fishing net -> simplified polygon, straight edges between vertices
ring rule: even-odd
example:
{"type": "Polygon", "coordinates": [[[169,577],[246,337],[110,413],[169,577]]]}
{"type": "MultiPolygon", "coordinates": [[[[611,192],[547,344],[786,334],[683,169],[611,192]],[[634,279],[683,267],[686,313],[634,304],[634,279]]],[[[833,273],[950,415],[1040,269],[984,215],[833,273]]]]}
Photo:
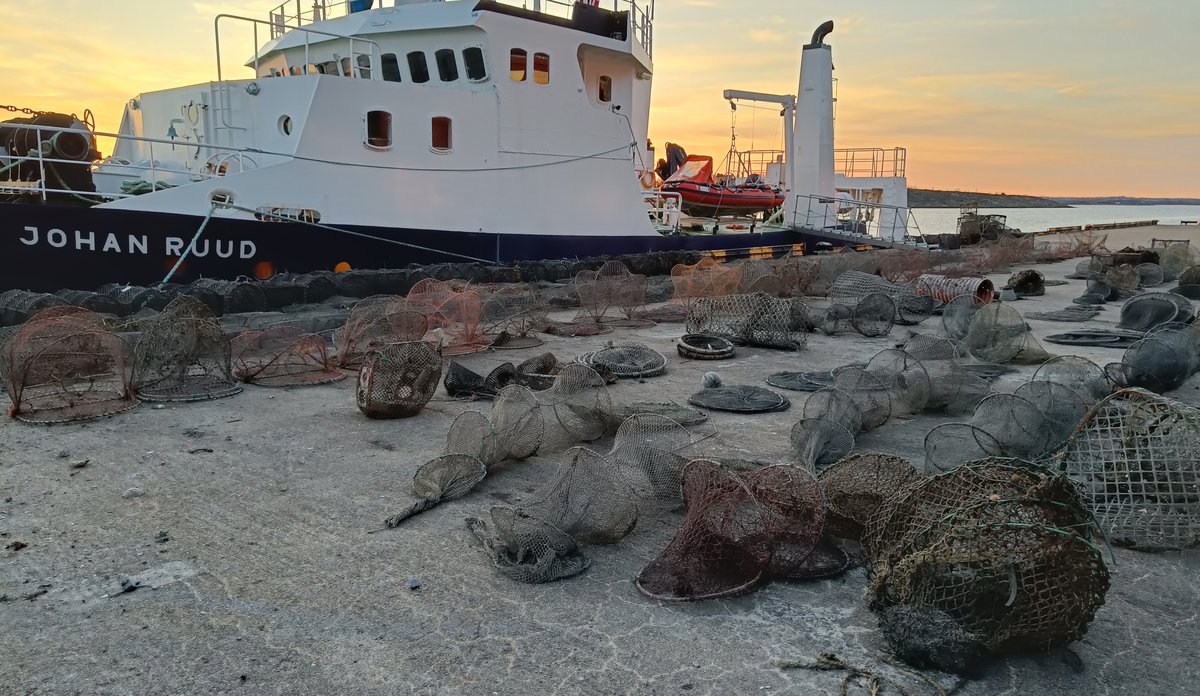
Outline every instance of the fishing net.
{"type": "Polygon", "coordinates": [[[431,509],[442,502],[463,496],[484,478],[490,469],[502,462],[522,460],[532,456],[542,444],[543,426],[542,414],[536,398],[528,388],[514,385],[501,390],[488,417],[476,411],[465,411],[455,418],[448,431],[442,455],[425,463],[414,476],[412,492],[418,500],[402,511],[386,518],[385,527],[395,527],[414,515],[431,509]]]}
{"type": "Polygon", "coordinates": [[[896,306],[892,298],[882,293],[873,293],[860,298],[854,306],[837,303],[833,303],[822,312],[815,312],[813,325],[827,335],[853,331],[868,337],[877,337],[887,335],[895,324],[896,306]]]}
{"type": "Polygon", "coordinates": [[[901,417],[918,413],[927,407],[932,387],[929,375],[922,363],[912,355],[900,349],[889,349],[876,354],[866,365],[865,371],[877,378],[888,392],[891,415],[901,417]]]}
{"type": "Polygon", "coordinates": [[[443,281],[432,278],[425,278],[415,283],[404,298],[404,308],[422,315],[427,316],[431,314],[446,301],[455,294],[455,290],[448,284],[443,281]]]}
{"type": "Polygon", "coordinates": [[[735,353],[735,348],[732,342],[722,337],[706,334],[691,333],[683,336],[679,339],[676,347],[679,355],[684,358],[696,360],[717,360],[731,358],[735,353]]]}
{"type": "Polygon", "coordinates": [[[1182,277],[1187,270],[1200,264],[1200,251],[1191,246],[1189,242],[1175,242],[1159,252],[1159,263],[1164,269],[1168,269],[1180,278],[1180,284],[1191,284],[1183,282],[1182,277]]]}
{"type": "Polygon", "coordinates": [[[658,376],[666,372],[666,357],[660,353],[641,343],[629,343],[620,345],[611,345],[605,348],[579,356],[578,362],[609,373],[618,378],[634,379],[658,376]]]}
{"type": "Polygon", "coordinates": [[[1029,312],[1024,315],[1026,319],[1063,322],[1085,322],[1093,319],[1100,314],[1100,308],[1081,306],[1069,306],[1061,310],[1056,310],[1041,312],[1029,312]]]}
{"type": "MultiPolygon", "coordinates": [[[[924,443],[927,470],[947,471],[963,463],[990,457],[1016,457],[1032,461],[1044,456],[1061,444],[1062,425],[1050,422],[1038,405],[1014,394],[992,394],[981,400],[967,421],[938,425],[927,434],[924,443]]],[[[1073,425],[1077,419],[1065,427],[1073,425]]]]}
{"type": "Polygon", "coordinates": [[[432,345],[423,341],[388,344],[366,355],[359,372],[356,389],[356,402],[360,411],[369,417],[383,419],[412,417],[418,414],[435,393],[441,375],[442,357],[432,345]]]}
{"type": "Polygon", "coordinates": [[[263,331],[246,331],[234,338],[231,343],[231,354],[235,376],[244,382],[271,387],[299,386],[323,384],[345,379],[345,374],[337,369],[324,337],[304,332],[295,327],[281,326],[263,331]]]}
{"type": "Polygon", "coordinates": [[[710,257],[704,257],[694,264],[677,264],[670,270],[674,291],[671,303],[679,303],[690,309],[693,302],[701,298],[714,298],[736,293],[741,282],[742,272],[741,267],[731,267],[720,264],[710,257]]]}
{"type": "MultiPolygon", "coordinates": [[[[767,383],[777,387],[794,391],[803,391],[810,392],[830,387],[833,383],[835,370],[826,370],[822,371],[788,371],[769,374],[765,379],[767,383]]],[[[865,367],[865,362],[852,365],[859,367],[865,367]]]]}
{"type": "Polygon", "coordinates": [[[1020,314],[1009,306],[993,303],[981,307],[972,315],[964,343],[971,355],[982,361],[998,364],[1016,363],[1021,364],[1039,364],[1051,357],[1032,334],[1020,314]]]}
{"type": "Polygon", "coordinates": [[[539,402],[542,406],[546,430],[545,441],[550,443],[571,442],[590,442],[604,435],[613,409],[605,381],[595,370],[583,364],[571,364],[563,367],[550,388],[537,393],[539,402]]]}
{"type": "Polygon", "coordinates": [[[737,343],[791,350],[803,348],[807,342],[806,327],[797,319],[805,315],[803,304],[796,300],[775,298],[760,293],[695,299],[690,305],[686,329],[690,334],[701,333],[721,337],[737,343]]]}
{"type": "Polygon", "coordinates": [[[1147,293],[1128,299],[1122,307],[1117,327],[1126,330],[1146,332],[1158,325],[1176,321],[1186,322],[1192,319],[1190,302],[1185,298],[1167,293],[1147,293]],[[1180,306],[1180,301],[1188,306],[1180,306]]]}
{"type": "Polygon", "coordinates": [[[620,317],[631,320],[644,308],[647,285],[647,276],[634,274],[620,261],[607,261],[597,271],[585,270],[576,274],[575,286],[580,302],[580,309],[576,320],[585,320],[599,324],[620,317]]]}
{"type": "Polygon", "coordinates": [[[1200,544],[1200,409],[1138,389],[1122,389],[1096,405],[1082,421],[1063,453],[1060,466],[1087,500],[1107,538],[1115,544],[1146,549],[1185,549],[1200,544]]]}
{"type": "Polygon", "coordinates": [[[488,348],[491,340],[483,330],[481,323],[482,307],[482,298],[477,292],[467,291],[451,295],[432,312],[426,315],[430,337],[437,340],[444,355],[456,355],[480,351],[488,348]]]}
{"type": "Polygon", "coordinates": [[[745,593],[769,578],[800,579],[814,576],[808,562],[821,539],[825,507],[821,490],[810,474],[793,466],[772,466],[737,475],[711,460],[694,460],[684,468],[682,485],[687,514],[668,546],[638,574],[635,582],[642,594],[664,601],[691,601],[727,597],[745,593]]]}
{"type": "Polygon", "coordinates": [[[698,407],[713,410],[743,413],[758,413],[784,411],[790,407],[790,400],[783,396],[766,388],[750,385],[708,386],[689,397],[688,403],[698,407]]]}
{"type": "Polygon", "coordinates": [[[876,514],[885,500],[920,478],[918,472],[908,460],[897,456],[873,452],[848,455],[820,473],[818,480],[824,490],[827,508],[826,529],[828,533],[843,538],[859,540],[870,518],[876,514]]]}
{"type": "Polygon", "coordinates": [[[847,367],[835,372],[832,388],[849,396],[853,399],[862,415],[861,424],[861,431],[869,431],[886,423],[892,414],[891,401],[889,389],[879,377],[863,368],[847,367]]]}
{"type": "Polygon", "coordinates": [[[22,421],[34,423],[53,423],[91,419],[130,409],[137,405],[131,383],[132,351],[125,341],[103,327],[103,320],[92,312],[71,307],[50,307],[36,314],[12,334],[0,349],[0,372],[12,403],[9,414],[22,421]]]}
{"type": "Polygon", "coordinates": [[[1090,394],[1086,397],[1071,387],[1056,382],[1043,380],[1034,380],[1021,385],[1013,392],[1014,396],[1033,404],[1039,409],[1044,420],[1045,440],[1041,457],[1045,457],[1061,448],[1072,434],[1073,430],[1096,400],[1090,394]]]}
{"type": "Polygon", "coordinates": [[[1103,279],[1115,292],[1126,294],[1132,293],[1138,289],[1141,279],[1141,277],[1133,266],[1128,264],[1124,264],[1108,269],[1104,274],[1103,279]]]}
{"type": "Polygon", "coordinates": [[[519,582],[540,583],[569,577],[585,570],[591,562],[578,550],[581,545],[614,543],[628,534],[636,524],[638,515],[635,493],[618,475],[616,465],[605,456],[581,447],[574,447],[567,451],[556,473],[517,508],[494,507],[490,511],[491,525],[479,518],[468,518],[468,526],[501,573],[519,582]]]}
{"type": "Polygon", "coordinates": [[[516,366],[509,362],[502,363],[486,375],[481,375],[467,368],[457,361],[451,360],[448,365],[443,382],[447,394],[453,397],[462,397],[492,399],[499,391],[514,381],[517,376],[516,366]]]}
{"type": "Polygon", "coordinates": [[[217,300],[217,305],[213,310],[222,314],[265,311],[267,307],[265,294],[258,283],[243,281],[233,281],[205,278],[195,280],[191,288],[208,291],[214,294],[217,300]]]}
{"type": "Polygon", "coordinates": [[[965,341],[975,314],[986,305],[973,294],[965,294],[956,296],[946,303],[943,309],[941,324],[941,331],[944,336],[955,341],[965,341]]]}
{"type": "Polygon", "coordinates": [[[1150,263],[1143,263],[1135,266],[1134,269],[1139,276],[1139,287],[1144,288],[1156,286],[1164,282],[1165,278],[1163,269],[1158,264],[1150,263]]]}
{"type": "Polygon", "coordinates": [[[856,400],[848,394],[835,388],[825,388],[813,392],[805,402],[802,416],[804,420],[817,419],[827,419],[839,423],[854,436],[862,432],[864,415],[856,400]]]}
{"type": "Polygon", "coordinates": [[[481,321],[484,331],[492,337],[491,346],[499,349],[514,349],[534,347],[542,344],[542,340],[532,334],[546,325],[548,306],[538,298],[535,288],[530,284],[500,285],[490,290],[484,297],[481,312],[481,321]]]}
{"type": "Polygon", "coordinates": [[[1045,294],[1045,289],[1046,285],[1044,275],[1037,271],[1032,269],[1028,270],[1020,271],[1010,276],[1005,288],[1013,290],[1018,297],[1041,296],[1045,294]]]}
{"type": "Polygon", "coordinates": [[[934,298],[920,294],[910,285],[898,285],[881,277],[855,270],[848,270],[839,275],[831,285],[828,292],[831,303],[838,304],[853,308],[872,295],[883,294],[891,299],[894,310],[893,323],[909,325],[919,323],[933,314],[934,298]]]}
{"type": "Polygon", "coordinates": [[[965,671],[984,654],[1050,649],[1082,637],[1109,588],[1109,574],[1091,533],[1094,523],[1084,501],[1066,478],[1015,460],[993,459],[967,465],[903,488],[885,502],[868,523],[862,539],[876,571],[868,589],[868,606],[881,616],[881,628],[897,655],[915,665],[965,671]]]}
{"type": "Polygon", "coordinates": [[[1066,276],[1068,279],[1088,279],[1097,274],[1102,273],[1106,270],[1106,266],[1103,261],[1094,256],[1077,263],[1074,271],[1066,276]]]}
{"type": "Polygon", "coordinates": [[[352,307],[344,325],[334,332],[333,341],[337,351],[337,363],[340,368],[356,370],[362,365],[363,359],[369,352],[388,344],[408,342],[420,340],[427,330],[427,321],[424,314],[407,309],[404,299],[394,295],[376,295],[361,300],[352,307]]]}
{"type": "Polygon", "coordinates": [[[683,452],[694,443],[692,435],[684,426],[663,415],[651,414],[635,414],[624,420],[617,430],[612,447],[607,456],[616,466],[620,475],[643,503],[656,506],[677,507],[682,499],[681,483],[683,470],[690,458],[683,452]]]}
{"type": "Polygon", "coordinates": [[[1137,387],[1158,393],[1170,391],[1182,385],[1196,370],[1197,363],[1195,344],[1191,336],[1181,331],[1163,330],[1150,335],[1130,345],[1125,351],[1120,362],[1107,365],[1105,369],[1108,378],[1117,386],[1122,388],[1137,387]]]}
{"type": "Polygon", "coordinates": [[[1084,399],[1089,407],[1112,393],[1112,385],[1103,368],[1090,360],[1077,356],[1057,356],[1047,361],[1036,369],[1031,379],[1034,382],[1049,382],[1059,384],[1069,388],[1084,399]]]}
{"type": "Polygon", "coordinates": [[[179,296],[157,315],[145,321],[134,354],[133,387],[143,401],[195,401],[229,396],[242,392],[242,386],[233,375],[230,340],[207,307],[190,297],[179,296]]]}
{"type": "Polygon", "coordinates": [[[939,360],[959,360],[967,357],[967,352],[960,342],[952,339],[928,334],[914,334],[906,339],[899,347],[920,361],[939,360]]]}
{"type": "Polygon", "coordinates": [[[527,359],[517,365],[515,379],[517,383],[535,391],[542,391],[552,386],[557,375],[564,366],[552,352],[546,352],[527,359]]]}
{"type": "Polygon", "coordinates": [[[825,418],[805,418],[795,423],[790,432],[790,440],[797,463],[813,474],[831,465],[850,454],[855,445],[854,434],[839,422],[825,418]]]}

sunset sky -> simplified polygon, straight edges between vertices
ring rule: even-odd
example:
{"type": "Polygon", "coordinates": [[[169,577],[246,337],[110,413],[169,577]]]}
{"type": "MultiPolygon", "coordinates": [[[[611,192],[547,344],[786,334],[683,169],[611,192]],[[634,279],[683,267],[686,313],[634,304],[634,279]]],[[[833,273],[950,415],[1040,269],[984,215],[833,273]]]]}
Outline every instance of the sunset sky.
{"type": "MultiPolygon", "coordinates": [[[[799,0],[658,0],[656,13],[654,99],[650,134],[655,143],[678,142],[690,152],[723,157],[729,146],[730,110],[720,94],[726,88],[793,94],[797,84],[800,49],[820,22],[833,18],[837,27],[827,41],[833,46],[838,88],[837,147],[907,146],[909,186],[1052,195],[1200,196],[1200,3],[1175,0],[1008,0],[994,2],[865,0],[834,3],[799,0]]],[[[139,92],[216,79],[212,18],[218,11],[267,18],[271,0],[1,0],[9,30],[0,46],[0,103],[79,113],[91,107],[101,130],[116,130],[125,100],[139,92]]],[[[779,148],[781,133],[777,110],[743,108],[738,111],[739,147],[779,148]]]]}

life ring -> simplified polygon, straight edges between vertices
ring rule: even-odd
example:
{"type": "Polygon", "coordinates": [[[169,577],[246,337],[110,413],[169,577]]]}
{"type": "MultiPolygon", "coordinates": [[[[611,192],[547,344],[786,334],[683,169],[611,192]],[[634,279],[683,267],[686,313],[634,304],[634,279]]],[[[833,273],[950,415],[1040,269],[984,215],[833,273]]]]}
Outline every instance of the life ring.
{"type": "Polygon", "coordinates": [[[640,180],[643,189],[650,189],[654,188],[657,182],[657,176],[653,171],[647,170],[643,174],[640,180]]]}

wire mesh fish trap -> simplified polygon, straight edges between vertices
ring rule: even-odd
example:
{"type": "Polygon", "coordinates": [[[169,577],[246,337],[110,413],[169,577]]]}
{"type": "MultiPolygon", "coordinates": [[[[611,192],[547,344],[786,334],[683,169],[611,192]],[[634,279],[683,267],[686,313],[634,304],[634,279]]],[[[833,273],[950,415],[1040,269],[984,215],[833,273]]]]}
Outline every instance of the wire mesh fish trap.
{"type": "Polygon", "coordinates": [[[853,433],[840,423],[827,418],[804,418],[794,424],[790,432],[790,440],[797,463],[811,473],[816,473],[849,455],[855,445],[855,438],[853,433]]]}
{"type": "Polygon", "coordinates": [[[742,274],[740,267],[724,266],[710,257],[704,257],[694,264],[677,264],[671,270],[671,277],[674,291],[671,303],[679,303],[690,309],[693,302],[698,299],[719,297],[736,293],[741,282],[742,274]]]}
{"type": "Polygon", "coordinates": [[[819,544],[823,528],[824,506],[820,488],[809,474],[795,467],[773,466],[742,474],[732,473],[713,460],[693,460],[683,471],[683,494],[688,513],[665,550],[639,573],[635,582],[642,594],[664,601],[691,601],[733,596],[752,590],[756,585],[772,577],[799,579],[813,576],[808,561],[819,544]]]}
{"type": "Polygon", "coordinates": [[[436,340],[441,347],[442,355],[458,355],[485,350],[489,347],[491,339],[483,330],[481,322],[482,308],[482,298],[476,291],[466,291],[451,295],[432,312],[426,316],[430,337],[436,340]]]}
{"type": "Polygon", "coordinates": [[[1133,266],[1128,264],[1123,264],[1109,269],[1105,272],[1103,277],[1104,281],[1117,292],[1127,294],[1135,292],[1138,288],[1141,280],[1141,276],[1133,266]]]}
{"type": "Polygon", "coordinates": [[[1056,383],[1069,388],[1082,397],[1089,407],[1100,400],[1111,394],[1113,385],[1101,367],[1090,360],[1079,356],[1057,356],[1048,360],[1036,369],[1030,380],[1034,382],[1042,381],[1056,383]]]}
{"type": "Polygon", "coordinates": [[[725,385],[704,388],[689,397],[688,403],[704,409],[742,413],[762,413],[788,410],[791,401],[782,395],[765,388],[752,385],[725,385]]]}
{"type": "Polygon", "coordinates": [[[1198,364],[1197,348],[1194,336],[1189,332],[1170,329],[1155,332],[1129,346],[1124,352],[1120,363],[1111,363],[1105,367],[1106,374],[1115,385],[1122,388],[1136,387],[1159,393],[1173,390],[1179,387],[1197,370],[1198,364]]]}
{"type": "Polygon", "coordinates": [[[337,366],[346,369],[358,369],[369,352],[386,345],[420,340],[427,330],[427,322],[424,314],[407,309],[404,299],[394,295],[377,295],[360,300],[352,308],[344,325],[334,332],[333,341],[336,348],[337,366]]]}
{"type": "Polygon", "coordinates": [[[33,423],[56,423],[91,419],[130,409],[137,404],[131,384],[133,357],[130,347],[123,339],[104,328],[102,319],[92,312],[68,307],[51,307],[35,315],[11,335],[0,350],[0,372],[12,404],[9,415],[23,421],[33,423]]]}
{"type": "Polygon", "coordinates": [[[502,349],[514,349],[534,347],[543,343],[541,339],[532,334],[546,325],[549,307],[538,298],[535,288],[528,284],[496,286],[484,295],[481,313],[482,328],[491,338],[492,347],[502,349]]]}
{"type": "Polygon", "coordinates": [[[857,401],[850,395],[836,388],[825,388],[813,392],[805,402],[802,415],[804,420],[824,418],[842,424],[845,429],[855,436],[863,430],[864,415],[857,401]]]}
{"type": "MultiPolygon", "coordinates": [[[[876,294],[883,294],[891,299],[894,311],[893,320],[895,324],[910,325],[919,323],[932,315],[935,300],[926,294],[919,294],[912,285],[898,285],[881,277],[855,270],[848,270],[839,275],[830,286],[828,296],[832,304],[837,304],[855,308],[863,301],[876,294]]],[[[908,280],[913,280],[922,274],[918,272],[908,280]]]]}
{"type": "Polygon", "coordinates": [[[1018,297],[1041,296],[1045,294],[1045,279],[1042,273],[1035,270],[1029,269],[1012,274],[1007,282],[1006,287],[1014,291],[1018,297]]]}
{"type": "Polygon", "coordinates": [[[981,307],[972,315],[964,343],[971,355],[980,360],[996,364],[1039,364],[1051,357],[1032,334],[1021,316],[1016,310],[1002,304],[993,303],[981,307]]]}
{"type": "Polygon", "coordinates": [[[1148,293],[1128,299],[1122,306],[1117,328],[1145,332],[1161,324],[1176,321],[1189,321],[1191,317],[1190,301],[1176,295],[1188,307],[1180,307],[1176,301],[1171,299],[1171,293],[1148,293]],[[1184,317],[1177,319],[1177,315],[1183,313],[1184,317]]]}
{"type": "Polygon", "coordinates": [[[807,328],[801,320],[805,313],[802,303],[796,300],[776,298],[760,293],[696,299],[690,305],[686,329],[689,334],[701,333],[721,337],[737,343],[790,350],[802,349],[807,343],[807,328]]]}
{"type": "Polygon", "coordinates": [[[876,514],[886,499],[920,479],[920,475],[909,461],[897,456],[874,452],[864,452],[845,456],[819,474],[818,481],[824,489],[827,508],[826,531],[834,536],[857,540],[861,538],[870,518],[876,514]]]}
{"type": "Polygon", "coordinates": [[[509,362],[503,363],[491,370],[486,376],[476,373],[455,360],[450,360],[443,382],[447,394],[454,397],[465,397],[491,399],[496,396],[501,389],[514,382],[517,376],[516,366],[509,362]]]}
{"type": "Polygon", "coordinates": [[[892,414],[891,395],[886,385],[874,374],[862,368],[848,367],[836,371],[832,388],[847,395],[853,399],[862,415],[861,430],[868,431],[879,427],[888,421],[892,414]]]}
{"type": "Polygon", "coordinates": [[[975,294],[962,294],[954,297],[944,305],[941,322],[941,334],[945,337],[958,342],[965,341],[974,315],[989,303],[982,302],[975,294]]]}
{"type": "Polygon", "coordinates": [[[1088,502],[1103,532],[1114,544],[1144,549],[1188,549],[1200,543],[1200,410],[1140,389],[1121,389],[1096,405],[1079,425],[1060,459],[1061,467],[1088,502]]]}
{"type": "Polygon", "coordinates": [[[1104,600],[1110,577],[1091,533],[1095,525],[1084,501],[1066,478],[1018,461],[993,459],[964,466],[926,480],[912,483],[887,500],[869,520],[862,540],[876,572],[868,589],[868,604],[881,618],[881,629],[899,656],[912,664],[966,672],[988,654],[1056,648],[1082,636],[1104,600]],[[952,645],[946,645],[946,636],[953,636],[952,645]]]}
{"type": "Polygon", "coordinates": [[[423,341],[388,344],[369,353],[364,359],[359,372],[356,388],[356,404],[362,413],[371,418],[386,419],[416,416],[434,394],[441,376],[442,358],[434,347],[423,341]]]}
{"type": "Polygon", "coordinates": [[[338,369],[323,336],[302,332],[299,328],[283,326],[261,331],[246,331],[234,338],[231,343],[234,376],[243,381],[261,386],[276,387],[316,385],[338,381],[345,378],[345,374],[338,369]]]}
{"type": "Polygon", "coordinates": [[[887,335],[895,323],[896,305],[892,298],[882,293],[873,293],[860,298],[853,306],[839,303],[832,303],[822,312],[813,312],[813,325],[827,335],[853,331],[868,337],[877,337],[887,335]]]}
{"type": "Polygon", "coordinates": [[[1027,319],[1047,321],[1066,322],[1085,322],[1093,319],[1101,313],[1099,308],[1077,305],[1073,305],[1060,310],[1055,310],[1040,312],[1029,312],[1024,315],[1027,319]]]}
{"type": "Polygon", "coordinates": [[[929,375],[923,364],[911,354],[899,349],[888,349],[875,354],[863,369],[879,380],[889,395],[891,416],[908,416],[922,411],[928,406],[932,388],[929,375]]]}
{"type": "Polygon", "coordinates": [[[1164,270],[1158,264],[1152,263],[1143,263],[1133,266],[1139,277],[1139,287],[1144,288],[1152,287],[1163,283],[1165,278],[1164,270]]]}
{"type": "Polygon", "coordinates": [[[633,379],[654,377],[665,373],[667,361],[665,356],[643,344],[637,343],[614,345],[579,356],[578,362],[605,371],[620,379],[633,379]]]}
{"type": "Polygon", "coordinates": [[[240,393],[243,387],[233,375],[230,340],[207,307],[190,297],[180,295],[157,316],[146,321],[134,352],[133,387],[143,401],[195,401],[225,397],[240,393]]]}
{"type": "Polygon", "coordinates": [[[677,345],[677,352],[682,357],[695,360],[715,360],[731,358],[735,353],[735,348],[732,342],[725,338],[709,334],[689,333],[679,339],[677,345]]]}
{"type": "Polygon", "coordinates": [[[1083,407],[1081,396],[1058,384],[1056,389],[1032,388],[1017,394],[992,394],[979,402],[970,418],[960,423],[948,423],[936,427],[927,434],[925,441],[926,463],[930,469],[945,471],[966,462],[993,457],[1013,457],[1034,461],[1047,457],[1063,445],[1071,427],[1078,422],[1078,417],[1066,424],[1051,421],[1049,415],[1073,414],[1083,407]],[[1027,397],[1041,396],[1061,400],[1044,404],[1031,401],[1027,397]]]}
{"type": "Polygon", "coordinates": [[[542,406],[546,427],[546,442],[589,442],[597,439],[605,434],[614,409],[604,378],[591,368],[581,364],[571,364],[561,368],[551,388],[536,393],[542,406]]]}

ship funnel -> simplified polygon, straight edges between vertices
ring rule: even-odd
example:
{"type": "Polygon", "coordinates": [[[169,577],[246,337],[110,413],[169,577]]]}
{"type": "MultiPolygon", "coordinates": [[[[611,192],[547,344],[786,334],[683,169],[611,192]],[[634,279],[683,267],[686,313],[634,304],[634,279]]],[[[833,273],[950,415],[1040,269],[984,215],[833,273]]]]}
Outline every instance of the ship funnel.
{"type": "Polygon", "coordinates": [[[803,47],[795,117],[794,140],[791,155],[794,175],[790,195],[785,207],[786,218],[802,225],[818,224],[827,216],[822,203],[813,197],[829,199],[831,211],[837,212],[834,185],[834,155],[832,63],[831,47],[823,41],[833,30],[833,21],[827,21],[819,26],[813,34],[811,43],[803,47]]]}

